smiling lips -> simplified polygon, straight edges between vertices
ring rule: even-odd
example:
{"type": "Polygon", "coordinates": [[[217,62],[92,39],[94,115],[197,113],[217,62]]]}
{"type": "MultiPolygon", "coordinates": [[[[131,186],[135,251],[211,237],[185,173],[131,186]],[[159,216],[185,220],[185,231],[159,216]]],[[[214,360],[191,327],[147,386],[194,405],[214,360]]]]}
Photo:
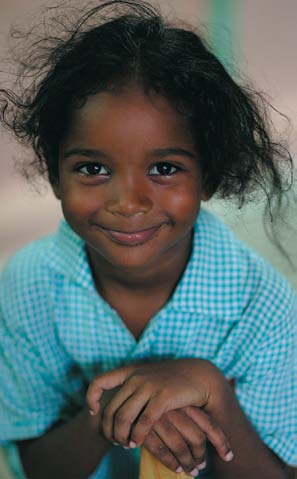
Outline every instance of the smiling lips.
{"type": "Polygon", "coordinates": [[[152,228],[146,229],[139,231],[126,233],[126,232],[117,231],[103,228],[109,237],[114,241],[119,244],[129,246],[135,246],[143,244],[149,240],[155,235],[162,225],[157,226],[152,228]]]}

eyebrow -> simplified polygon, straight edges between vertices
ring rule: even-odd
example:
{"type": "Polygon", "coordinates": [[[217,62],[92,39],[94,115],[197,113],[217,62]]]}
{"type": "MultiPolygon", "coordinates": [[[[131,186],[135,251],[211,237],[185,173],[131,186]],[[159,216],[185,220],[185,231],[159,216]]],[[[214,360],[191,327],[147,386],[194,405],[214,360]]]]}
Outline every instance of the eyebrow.
{"type": "Polygon", "coordinates": [[[96,159],[106,157],[106,155],[103,150],[97,149],[79,148],[75,148],[68,151],[64,154],[64,158],[67,158],[71,156],[83,156],[96,159]]]}
{"type": "MultiPolygon", "coordinates": [[[[101,159],[107,157],[106,153],[102,150],[98,149],[80,148],[75,148],[68,151],[63,155],[65,159],[71,156],[84,156],[93,159],[101,159]]],[[[196,155],[192,152],[188,150],[181,148],[158,148],[153,150],[153,155],[160,158],[164,158],[168,156],[184,156],[188,157],[192,159],[196,159],[196,155]]]]}
{"type": "Polygon", "coordinates": [[[159,148],[161,149],[157,149],[153,150],[154,155],[162,158],[168,156],[184,156],[188,157],[192,159],[196,159],[196,155],[192,152],[188,150],[181,148],[159,148]]]}

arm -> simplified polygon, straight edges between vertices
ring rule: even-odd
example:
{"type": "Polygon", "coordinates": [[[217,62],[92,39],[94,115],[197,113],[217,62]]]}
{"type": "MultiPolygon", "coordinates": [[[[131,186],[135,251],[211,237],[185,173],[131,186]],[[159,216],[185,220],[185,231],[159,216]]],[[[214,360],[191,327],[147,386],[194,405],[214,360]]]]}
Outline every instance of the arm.
{"type": "Polygon", "coordinates": [[[212,447],[210,449],[213,479],[250,479],[289,479],[294,478],[294,470],[285,465],[273,452],[266,447],[248,420],[241,408],[230,386],[226,383],[220,384],[212,402],[206,408],[215,420],[222,428],[229,439],[234,455],[234,459],[229,463],[222,461],[212,447]]]}
{"type": "Polygon", "coordinates": [[[20,442],[18,444],[21,459],[26,475],[27,479],[54,479],[86,479],[96,468],[110,445],[108,441],[101,436],[99,431],[100,419],[99,415],[95,417],[90,415],[86,408],[75,417],[65,424],[56,427],[39,438],[20,442]]]}
{"type": "Polygon", "coordinates": [[[243,479],[289,479],[293,472],[288,468],[266,447],[245,416],[229,384],[218,368],[207,360],[191,359],[172,360],[141,366],[133,365],[109,372],[97,377],[91,384],[87,394],[87,400],[90,408],[97,414],[100,408],[98,402],[103,391],[116,386],[123,385],[103,413],[103,428],[105,436],[120,443],[128,445],[130,440],[140,446],[151,429],[165,412],[191,405],[202,408],[207,412],[225,433],[228,438],[235,457],[234,465],[230,466],[227,455],[224,462],[215,457],[214,464],[214,478],[243,479]]]}

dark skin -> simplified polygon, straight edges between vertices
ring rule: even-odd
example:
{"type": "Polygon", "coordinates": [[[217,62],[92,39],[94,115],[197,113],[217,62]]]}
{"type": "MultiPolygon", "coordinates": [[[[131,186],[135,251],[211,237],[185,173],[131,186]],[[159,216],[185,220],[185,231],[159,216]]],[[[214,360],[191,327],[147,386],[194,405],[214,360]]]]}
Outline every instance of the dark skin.
{"type": "Polygon", "coordinates": [[[225,457],[225,461],[211,450],[213,478],[269,478],[276,479],[294,477],[294,470],[284,464],[267,448],[251,425],[241,409],[232,388],[217,368],[210,362],[198,359],[183,359],[173,361],[144,365],[133,365],[117,369],[99,376],[91,383],[87,396],[88,404],[95,415],[99,410],[98,399],[103,391],[123,385],[104,410],[102,424],[105,437],[111,438],[119,443],[128,445],[132,441],[138,446],[146,443],[146,438],[149,432],[160,419],[164,413],[183,407],[187,404],[199,406],[211,417],[215,427],[218,423],[228,437],[235,458],[229,462],[225,457]]]}
{"type": "MultiPolygon", "coordinates": [[[[58,479],[87,479],[96,468],[105,454],[111,446],[111,442],[106,439],[103,434],[100,415],[90,416],[89,410],[85,409],[64,425],[56,425],[49,431],[39,438],[19,442],[18,445],[22,462],[26,475],[30,479],[49,479],[54,477],[58,479]]],[[[164,414],[146,438],[145,446],[160,460],[170,467],[177,468],[179,464],[178,457],[192,470],[199,461],[201,469],[205,467],[203,456],[205,448],[205,435],[197,424],[197,419],[202,424],[214,446],[216,450],[216,454],[220,454],[223,462],[225,453],[228,448],[228,441],[220,429],[208,418],[206,414],[194,408],[183,408],[185,409],[164,414]],[[172,435],[172,441],[176,451],[176,458],[161,439],[163,432],[172,435]],[[191,451],[187,448],[191,444],[191,451]]]]}
{"type": "Polygon", "coordinates": [[[176,275],[169,278],[167,273],[164,271],[164,277],[159,277],[158,280],[141,288],[140,278],[133,284],[131,284],[131,276],[130,274],[125,278],[126,284],[120,284],[114,281],[110,278],[101,279],[101,275],[98,277],[94,274],[97,290],[105,299],[118,313],[134,337],[138,340],[150,319],[158,311],[167,303],[176,285],[176,276],[180,277],[183,271],[186,260],[186,254],[185,257],[178,258],[175,265],[176,271],[176,275]]]}
{"type": "Polygon", "coordinates": [[[52,430],[47,432],[40,437],[32,440],[22,441],[18,443],[21,459],[26,475],[30,479],[49,479],[54,477],[57,479],[81,479],[86,478],[91,475],[101,460],[104,454],[108,451],[110,444],[99,432],[100,422],[99,417],[91,417],[86,407],[75,417],[65,424],[61,425],[56,425],[52,430]]]}
{"type": "MultiPolygon", "coordinates": [[[[60,149],[59,180],[54,186],[54,190],[61,203],[65,218],[73,229],[84,239],[97,290],[116,311],[135,338],[139,338],[150,318],[165,305],[172,294],[184,270],[191,251],[192,228],[199,212],[201,200],[206,198],[203,192],[198,155],[186,122],[165,99],[153,94],[148,98],[136,85],[131,85],[116,93],[102,93],[89,98],[84,107],[74,112],[69,129],[60,149]]],[[[90,415],[84,410],[67,424],[57,427],[40,438],[20,445],[22,459],[29,478],[49,477],[79,479],[85,478],[96,468],[112,441],[127,447],[144,445],[173,471],[180,467],[194,476],[204,466],[206,439],[212,444],[215,451],[213,455],[214,477],[233,479],[258,478],[281,479],[290,478],[289,471],[262,442],[244,415],[229,384],[217,368],[208,361],[197,359],[184,359],[147,365],[132,365],[94,378],[88,390],[87,402],[94,415],[90,415]],[[112,391],[112,397],[99,413],[99,404],[106,390],[112,391]],[[48,464],[47,471],[42,470],[43,464],[48,464]]]]}

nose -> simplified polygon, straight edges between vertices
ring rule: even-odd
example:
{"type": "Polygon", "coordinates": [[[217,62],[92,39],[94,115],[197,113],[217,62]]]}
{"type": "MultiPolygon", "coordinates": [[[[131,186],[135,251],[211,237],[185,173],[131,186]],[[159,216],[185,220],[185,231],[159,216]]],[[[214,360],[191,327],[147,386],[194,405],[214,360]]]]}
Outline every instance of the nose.
{"type": "Polygon", "coordinates": [[[152,209],[153,201],[149,194],[148,189],[144,182],[136,178],[126,180],[120,179],[112,181],[109,186],[109,191],[106,198],[105,207],[108,212],[114,215],[120,215],[126,217],[131,217],[147,213],[152,209]]]}

